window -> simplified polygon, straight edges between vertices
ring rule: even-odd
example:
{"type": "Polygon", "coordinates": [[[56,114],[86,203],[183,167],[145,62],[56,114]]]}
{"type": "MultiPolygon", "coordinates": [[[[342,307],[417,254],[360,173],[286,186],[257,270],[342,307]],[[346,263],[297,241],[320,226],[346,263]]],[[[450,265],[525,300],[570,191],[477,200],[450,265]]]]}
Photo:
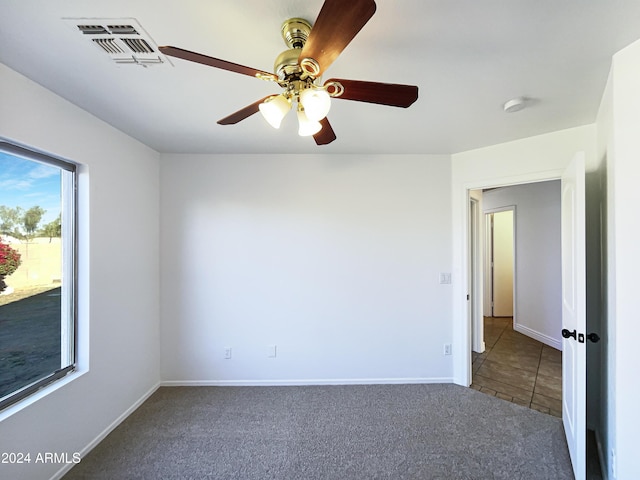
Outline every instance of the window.
{"type": "Polygon", "coordinates": [[[0,391],[0,409],[15,403],[73,371],[76,361],[76,303],[75,242],[76,169],[74,164],[8,143],[0,141],[0,291],[0,391]]]}

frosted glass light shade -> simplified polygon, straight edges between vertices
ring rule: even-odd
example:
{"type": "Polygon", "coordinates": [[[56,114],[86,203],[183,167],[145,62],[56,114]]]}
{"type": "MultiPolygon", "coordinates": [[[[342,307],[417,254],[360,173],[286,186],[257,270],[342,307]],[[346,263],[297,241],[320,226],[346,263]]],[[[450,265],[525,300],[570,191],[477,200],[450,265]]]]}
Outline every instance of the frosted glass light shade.
{"type": "Polygon", "coordinates": [[[319,122],[309,119],[304,110],[298,110],[297,113],[299,123],[299,127],[298,134],[301,136],[310,136],[315,134],[321,130],[322,126],[319,122]]]}
{"type": "Polygon", "coordinates": [[[311,120],[318,121],[326,117],[330,109],[331,103],[330,96],[324,88],[308,88],[300,92],[299,98],[307,117],[311,120]]]}
{"type": "Polygon", "coordinates": [[[277,129],[279,128],[283,119],[291,107],[289,100],[284,95],[280,94],[280,95],[270,97],[259,105],[259,110],[267,122],[273,127],[277,129]]]}

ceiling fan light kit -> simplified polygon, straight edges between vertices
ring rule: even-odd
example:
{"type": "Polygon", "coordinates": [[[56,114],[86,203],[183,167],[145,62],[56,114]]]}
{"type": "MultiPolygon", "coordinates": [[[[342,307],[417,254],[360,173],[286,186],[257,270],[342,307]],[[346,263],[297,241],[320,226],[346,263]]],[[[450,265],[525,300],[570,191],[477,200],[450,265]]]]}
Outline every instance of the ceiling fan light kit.
{"type": "MultiPolygon", "coordinates": [[[[278,78],[278,84],[285,89],[284,93],[267,99],[259,107],[261,113],[267,122],[275,128],[279,128],[284,117],[291,108],[294,102],[297,103],[298,132],[299,136],[312,136],[323,127],[319,122],[327,116],[331,106],[330,95],[324,86],[316,84],[316,76],[320,70],[320,66],[315,60],[308,58],[300,60],[302,50],[312,30],[311,24],[302,18],[292,18],[283,22],[281,29],[282,38],[289,48],[278,55],[274,63],[274,71],[278,78]],[[277,103],[277,107],[270,106],[277,103]]],[[[340,89],[334,88],[332,92],[337,93],[340,89]]]]}
{"type": "Polygon", "coordinates": [[[281,94],[268,97],[266,100],[259,105],[259,110],[267,122],[273,127],[277,129],[280,127],[282,121],[290,109],[291,107],[291,102],[285,95],[281,94]]]}
{"type": "Polygon", "coordinates": [[[274,74],[171,46],[160,47],[160,51],[167,55],[277,83],[283,89],[282,93],[266,97],[218,121],[222,125],[235,124],[260,111],[267,122],[275,128],[279,128],[283,119],[295,102],[299,126],[298,133],[302,136],[313,136],[317,145],[325,145],[335,140],[336,136],[327,118],[331,105],[331,98],[341,99],[407,108],[418,99],[418,86],[340,79],[331,79],[321,84],[321,76],[375,13],[377,4],[372,0],[354,0],[347,2],[340,0],[325,0],[314,26],[304,19],[291,17],[282,24],[281,36],[289,48],[275,58],[274,74]]]}
{"type": "Polygon", "coordinates": [[[306,114],[304,108],[299,105],[297,112],[297,116],[299,124],[298,134],[301,136],[309,136],[314,135],[320,131],[322,127],[321,123],[318,121],[310,119],[306,114]]]}
{"type": "Polygon", "coordinates": [[[303,107],[308,118],[312,120],[319,121],[326,117],[331,107],[330,94],[322,87],[310,87],[312,88],[307,88],[301,91],[299,95],[300,103],[303,107]]]}

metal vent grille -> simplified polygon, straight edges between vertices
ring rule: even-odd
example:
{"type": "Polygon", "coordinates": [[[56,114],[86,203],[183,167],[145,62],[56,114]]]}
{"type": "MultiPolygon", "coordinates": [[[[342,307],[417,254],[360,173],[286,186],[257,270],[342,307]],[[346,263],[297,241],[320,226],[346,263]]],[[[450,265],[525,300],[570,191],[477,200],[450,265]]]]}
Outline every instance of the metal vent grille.
{"type": "Polygon", "coordinates": [[[113,55],[124,54],[124,50],[117,44],[115,39],[109,38],[98,38],[96,39],[92,39],[93,42],[99,46],[106,52],[113,55]]]}
{"type": "Polygon", "coordinates": [[[78,25],[78,29],[84,34],[93,35],[99,35],[106,34],[110,33],[102,26],[100,25],[78,25]]]}
{"type": "Polygon", "coordinates": [[[132,25],[108,25],[107,27],[110,33],[118,35],[118,34],[123,35],[137,35],[139,34],[136,30],[132,25]]]}
{"type": "Polygon", "coordinates": [[[170,61],[158,51],[157,46],[135,19],[130,18],[114,19],[95,19],[69,18],[64,20],[76,31],[106,54],[118,65],[137,65],[146,66],[167,64],[171,65],[170,61]]]}
{"type": "Polygon", "coordinates": [[[140,53],[151,53],[155,51],[151,48],[145,40],[141,38],[140,39],[130,38],[123,38],[122,40],[133,52],[140,53]]]}

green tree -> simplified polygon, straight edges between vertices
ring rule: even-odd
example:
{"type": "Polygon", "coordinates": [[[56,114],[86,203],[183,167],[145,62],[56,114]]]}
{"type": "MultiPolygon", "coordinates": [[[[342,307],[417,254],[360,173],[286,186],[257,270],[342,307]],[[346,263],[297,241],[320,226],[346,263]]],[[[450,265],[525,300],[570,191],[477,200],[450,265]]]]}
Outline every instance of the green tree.
{"type": "Polygon", "coordinates": [[[43,236],[49,237],[51,243],[51,239],[55,237],[61,237],[61,214],[56,219],[48,223],[43,227],[39,233],[43,236]]]}
{"type": "Polygon", "coordinates": [[[25,213],[21,207],[17,207],[13,208],[2,205],[0,207],[0,234],[3,234],[7,236],[12,236],[18,238],[22,238],[23,236],[19,230],[21,226],[25,213]]]}
{"type": "Polygon", "coordinates": [[[38,206],[34,206],[27,210],[24,215],[22,220],[25,236],[28,240],[34,238],[34,235],[38,228],[40,222],[43,216],[47,211],[38,206]]]}

